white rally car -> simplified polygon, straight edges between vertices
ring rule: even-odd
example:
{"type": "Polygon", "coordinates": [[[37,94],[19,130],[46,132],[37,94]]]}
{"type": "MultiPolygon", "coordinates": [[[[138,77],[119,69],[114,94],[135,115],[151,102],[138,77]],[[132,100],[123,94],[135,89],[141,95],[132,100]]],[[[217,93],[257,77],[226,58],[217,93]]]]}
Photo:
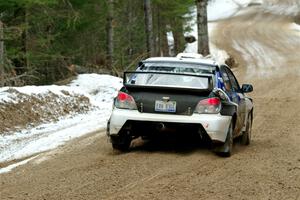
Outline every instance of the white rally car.
{"type": "Polygon", "coordinates": [[[234,75],[228,66],[216,63],[213,59],[200,57],[200,55],[181,54],[174,58],[166,57],[150,58],[140,62],[136,71],[128,72],[124,72],[124,85],[115,99],[112,114],[108,122],[107,133],[114,149],[125,151],[129,149],[132,140],[138,137],[149,138],[153,135],[158,135],[162,132],[168,129],[182,130],[182,127],[194,131],[202,138],[208,138],[213,146],[214,151],[223,156],[230,156],[232,152],[233,139],[239,137],[242,144],[248,145],[250,142],[253,117],[253,104],[252,99],[246,96],[245,93],[252,92],[253,88],[251,84],[243,84],[241,88],[238,82],[234,75]]]}

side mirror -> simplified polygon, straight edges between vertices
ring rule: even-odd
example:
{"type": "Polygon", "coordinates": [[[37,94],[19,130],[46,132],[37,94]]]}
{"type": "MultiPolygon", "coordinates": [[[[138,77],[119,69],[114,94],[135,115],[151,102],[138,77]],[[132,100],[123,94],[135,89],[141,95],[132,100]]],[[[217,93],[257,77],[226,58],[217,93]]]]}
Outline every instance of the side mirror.
{"type": "Polygon", "coordinates": [[[253,86],[250,84],[243,84],[242,87],[242,92],[245,93],[249,93],[253,91],[253,86]]]}

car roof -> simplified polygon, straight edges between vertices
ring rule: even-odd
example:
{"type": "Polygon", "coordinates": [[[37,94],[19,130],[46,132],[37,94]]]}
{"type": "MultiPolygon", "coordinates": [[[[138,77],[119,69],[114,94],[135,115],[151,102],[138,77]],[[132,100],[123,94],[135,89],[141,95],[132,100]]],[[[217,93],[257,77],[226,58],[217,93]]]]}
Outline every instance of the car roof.
{"type": "Polygon", "coordinates": [[[144,63],[149,62],[168,62],[185,63],[190,63],[204,65],[218,66],[218,64],[215,60],[206,58],[199,58],[181,57],[152,57],[143,61],[144,63]]]}

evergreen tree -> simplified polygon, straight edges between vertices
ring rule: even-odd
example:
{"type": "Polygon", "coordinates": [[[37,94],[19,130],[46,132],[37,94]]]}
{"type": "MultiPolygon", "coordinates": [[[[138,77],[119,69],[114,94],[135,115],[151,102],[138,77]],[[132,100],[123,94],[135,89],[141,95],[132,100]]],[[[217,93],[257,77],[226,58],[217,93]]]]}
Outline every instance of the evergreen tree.
{"type": "MultiPolygon", "coordinates": [[[[176,54],[184,49],[184,32],[183,28],[186,20],[185,15],[194,4],[194,0],[175,0],[171,1],[159,0],[109,0],[103,1],[93,0],[7,0],[0,2],[0,19],[3,23],[4,28],[5,52],[4,67],[0,67],[0,74],[4,74],[3,70],[12,77],[4,80],[11,80],[20,79],[20,82],[8,81],[5,85],[24,84],[48,84],[67,77],[78,72],[111,73],[112,69],[115,74],[121,75],[124,70],[135,66],[138,61],[147,57],[147,33],[152,33],[151,56],[169,56],[169,48],[166,33],[171,31],[174,36],[176,54]],[[148,16],[152,21],[152,31],[146,31],[144,1],[148,4],[148,11],[153,14],[148,16]],[[111,27],[114,31],[108,31],[107,27],[111,27]],[[150,7],[147,2],[151,2],[150,7]]],[[[4,42],[0,41],[0,58],[4,55],[1,46],[4,42]]]]}

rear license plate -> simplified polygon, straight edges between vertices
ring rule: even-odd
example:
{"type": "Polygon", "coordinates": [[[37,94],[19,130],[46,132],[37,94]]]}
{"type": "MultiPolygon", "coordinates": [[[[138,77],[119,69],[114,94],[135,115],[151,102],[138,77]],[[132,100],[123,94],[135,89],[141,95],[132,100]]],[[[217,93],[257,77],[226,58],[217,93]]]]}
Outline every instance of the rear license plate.
{"type": "Polygon", "coordinates": [[[158,112],[164,112],[175,113],[176,111],[176,101],[169,101],[167,102],[158,100],[156,101],[155,102],[155,111],[158,112]]]}

